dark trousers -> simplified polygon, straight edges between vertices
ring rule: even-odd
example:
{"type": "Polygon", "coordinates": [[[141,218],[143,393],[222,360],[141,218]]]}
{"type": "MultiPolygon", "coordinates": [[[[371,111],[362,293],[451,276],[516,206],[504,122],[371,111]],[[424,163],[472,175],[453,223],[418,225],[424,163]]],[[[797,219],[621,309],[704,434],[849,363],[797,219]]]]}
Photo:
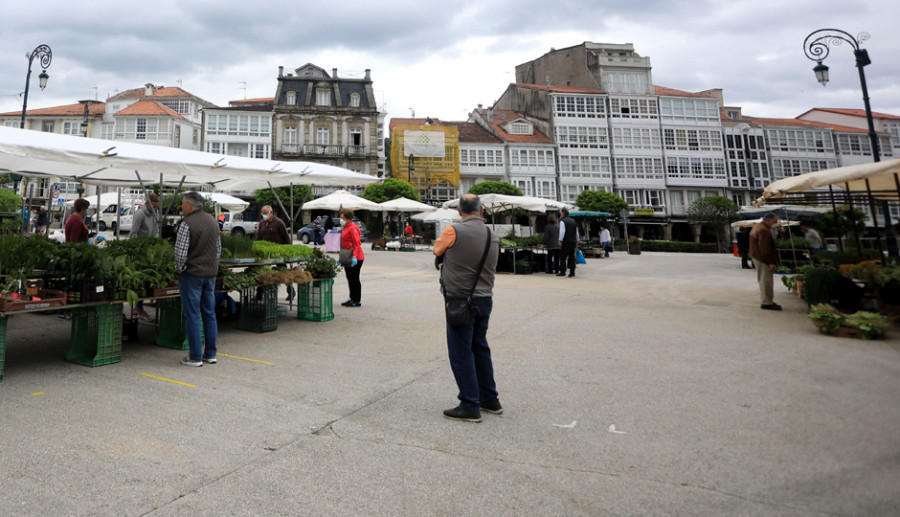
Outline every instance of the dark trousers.
{"type": "Polygon", "coordinates": [[[357,261],[356,266],[346,267],[344,269],[348,283],[350,299],[353,302],[361,302],[361,294],[360,271],[364,261],[357,261]]]}
{"type": "Polygon", "coordinates": [[[743,268],[752,268],[753,266],[752,262],[749,260],[748,253],[746,252],[741,252],[740,254],[743,268]]]}
{"type": "Polygon", "coordinates": [[[560,268],[560,248],[554,249],[547,249],[547,272],[555,273],[559,272],[560,268]]]}
{"type": "Polygon", "coordinates": [[[446,324],[449,360],[459,391],[460,406],[471,411],[479,411],[481,403],[490,403],[498,398],[494,379],[491,355],[486,336],[492,305],[492,297],[472,298],[472,318],[467,326],[455,327],[446,324]]]}
{"type": "Polygon", "coordinates": [[[576,265],[575,258],[576,242],[563,242],[561,249],[561,257],[565,262],[563,263],[560,272],[564,272],[567,267],[572,275],[574,274],[576,265]]]}

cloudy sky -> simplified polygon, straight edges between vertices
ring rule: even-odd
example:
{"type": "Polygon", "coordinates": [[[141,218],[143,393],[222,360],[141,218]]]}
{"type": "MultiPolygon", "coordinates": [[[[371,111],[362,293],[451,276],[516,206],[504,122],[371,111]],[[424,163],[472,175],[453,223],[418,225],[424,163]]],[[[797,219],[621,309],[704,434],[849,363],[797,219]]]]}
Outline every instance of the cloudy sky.
{"type": "MultiPolygon", "coordinates": [[[[723,87],[727,104],[743,106],[745,115],[792,118],[812,107],[863,108],[851,47],[834,47],[826,63],[832,70],[828,88],[818,85],[801,45],[811,31],[834,27],[855,35],[866,30],[872,37],[864,43],[873,62],[866,70],[872,107],[876,110],[900,115],[900,45],[895,0],[759,0],[755,2],[696,0],[631,0],[623,3],[598,0],[458,0],[454,1],[416,0],[301,2],[217,0],[93,1],[89,2],[0,0],[5,22],[0,41],[0,111],[20,110],[27,63],[24,54],[40,44],[49,44],[53,52],[48,89],[30,88],[29,109],[68,104],[87,98],[100,98],[148,83],[177,86],[220,106],[234,99],[274,96],[278,65],[289,71],[311,62],[327,70],[338,67],[340,75],[360,77],[371,68],[378,103],[393,117],[425,116],[462,121],[477,104],[491,105],[513,80],[515,66],[555,49],[587,42],[633,43],[638,54],[651,57],[654,84],[692,91],[723,87]]],[[[35,66],[33,81],[41,70],[35,66]]]]}

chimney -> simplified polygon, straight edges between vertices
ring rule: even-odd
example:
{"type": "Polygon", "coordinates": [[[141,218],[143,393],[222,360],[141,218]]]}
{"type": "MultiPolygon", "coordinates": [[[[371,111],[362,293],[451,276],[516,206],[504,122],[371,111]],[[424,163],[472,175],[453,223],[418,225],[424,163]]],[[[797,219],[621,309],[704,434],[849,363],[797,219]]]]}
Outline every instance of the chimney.
{"type": "Polygon", "coordinates": [[[487,114],[487,121],[490,123],[492,123],[494,119],[493,108],[489,108],[487,114]]]}
{"type": "Polygon", "coordinates": [[[152,96],[154,92],[154,86],[150,83],[146,83],[145,86],[145,96],[152,96]]]}
{"type": "Polygon", "coordinates": [[[284,67],[283,66],[279,66],[278,69],[278,78],[282,78],[283,76],[284,67]]]}
{"type": "Polygon", "coordinates": [[[337,68],[333,68],[332,71],[332,77],[333,79],[337,79],[338,75],[338,70],[337,68]]]}
{"type": "Polygon", "coordinates": [[[365,80],[367,81],[371,81],[371,69],[365,69],[365,80]]]}

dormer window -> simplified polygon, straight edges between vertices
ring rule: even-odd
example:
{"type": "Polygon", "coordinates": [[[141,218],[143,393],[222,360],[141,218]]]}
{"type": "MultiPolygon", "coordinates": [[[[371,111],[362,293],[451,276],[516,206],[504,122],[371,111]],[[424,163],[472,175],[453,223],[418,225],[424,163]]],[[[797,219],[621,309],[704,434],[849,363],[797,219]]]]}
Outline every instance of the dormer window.
{"type": "Polygon", "coordinates": [[[509,134],[518,135],[533,135],[533,127],[531,124],[524,122],[514,122],[510,124],[509,134]]]}
{"type": "Polygon", "coordinates": [[[329,106],[331,98],[331,92],[328,90],[317,90],[317,106],[329,106]]]}
{"type": "Polygon", "coordinates": [[[288,91],[286,94],[285,99],[285,103],[288,105],[296,105],[297,95],[295,91],[288,91]]]}
{"type": "Polygon", "coordinates": [[[350,95],[350,106],[353,107],[359,107],[360,105],[360,95],[356,93],[354,93],[350,95]]]}

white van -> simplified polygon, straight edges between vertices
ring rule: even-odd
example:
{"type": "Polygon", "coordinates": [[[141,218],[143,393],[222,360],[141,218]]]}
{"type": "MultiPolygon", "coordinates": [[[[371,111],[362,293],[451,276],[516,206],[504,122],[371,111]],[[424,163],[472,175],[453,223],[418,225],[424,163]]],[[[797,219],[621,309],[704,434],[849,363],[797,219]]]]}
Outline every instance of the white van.
{"type": "Polygon", "coordinates": [[[125,208],[119,216],[117,224],[117,219],[116,214],[119,208],[118,204],[110,204],[101,212],[98,221],[99,231],[105,231],[109,229],[115,233],[118,224],[121,225],[121,231],[127,232],[131,230],[135,208],[133,206],[125,208]]]}

